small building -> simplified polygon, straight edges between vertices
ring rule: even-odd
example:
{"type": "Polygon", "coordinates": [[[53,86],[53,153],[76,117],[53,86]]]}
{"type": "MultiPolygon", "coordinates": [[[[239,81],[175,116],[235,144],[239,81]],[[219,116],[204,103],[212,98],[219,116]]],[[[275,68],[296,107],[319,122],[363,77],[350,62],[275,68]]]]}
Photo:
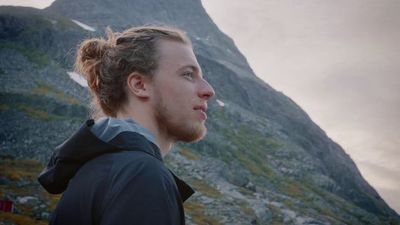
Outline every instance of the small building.
{"type": "Polygon", "coordinates": [[[13,213],[14,211],[14,203],[12,201],[6,200],[0,200],[0,211],[13,213]]]}

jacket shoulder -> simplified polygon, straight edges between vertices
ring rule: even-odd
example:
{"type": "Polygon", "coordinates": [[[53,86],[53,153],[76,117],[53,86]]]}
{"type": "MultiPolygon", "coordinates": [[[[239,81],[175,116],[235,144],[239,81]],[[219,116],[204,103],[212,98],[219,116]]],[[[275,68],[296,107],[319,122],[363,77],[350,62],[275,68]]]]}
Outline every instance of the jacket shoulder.
{"type": "Polygon", "coordinates": [[[143,152],[137,151],[124,151],[126,152],[114,153],[113,156],[113,165],[110,172],[110,179],[115,185],[120,184],[124,185],[131,181],[135,181],[135,183],[142,182],[147,182],[150,184],[158,182],[173,181],[172,175],[166,167],[163,162],[148,154],[143,152]]]}
{"type": "Polygon", "coordinates": [[[123,220],[131,221],[135,221],[139,224],[180,224],[183,213],[179,192],[171,172],[164,166],[163,162],[146,153],[140,152],[126,152],[118,154],[114,154],[115,162],[109,177],[110,185],[102,206],[102,221],[105,224],[123,224],[123,220]]]}

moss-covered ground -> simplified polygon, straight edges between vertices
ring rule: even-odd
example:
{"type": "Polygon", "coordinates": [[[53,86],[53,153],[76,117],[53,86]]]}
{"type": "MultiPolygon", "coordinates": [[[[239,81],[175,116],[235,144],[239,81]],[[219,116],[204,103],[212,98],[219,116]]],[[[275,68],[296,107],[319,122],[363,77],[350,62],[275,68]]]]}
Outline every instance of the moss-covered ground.
{"type": "Polygon", "coordinates": [[[42,189],[37,181],[37,177],[44,167],[44,165],[35,160],[16,160],[9,157],[0,157],[0,176],[2,179],[0,186],[0,199],[12,201],[14,204],[15,209],[13,213],[7,212],[0,212],[0,220],[10,224],[32,225],[37,224],[48,224],[47,218],[43,218],[44,215],[49,215],[50,212],[53,211],[59,198],[59,195],[50,195],[43,189],[42,189]],[[18,199],[29,197],[35,201],[30,202],[23,202],[18,199]]]}

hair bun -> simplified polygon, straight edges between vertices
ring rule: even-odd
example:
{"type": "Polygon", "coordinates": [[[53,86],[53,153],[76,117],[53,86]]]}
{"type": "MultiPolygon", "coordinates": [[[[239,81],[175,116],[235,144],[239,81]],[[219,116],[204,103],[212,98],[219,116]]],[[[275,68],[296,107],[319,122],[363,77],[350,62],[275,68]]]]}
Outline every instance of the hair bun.
{"type": "Polygon", "coordinates": [[[93,91],[97,92],[99,80],[101,63],[103,56],[107,50],[111,48],[110,43],[103,39],[97,38],[94,38],[83,41],[80,45],[78,50],[78,54],[76,60],[75,65],[77,72],[84,76],[87,79],[88,85],[93,91]]]}
{"type": "Polygon", "coordinates": [[[101,60],[101,59],[106,51],[110,48],[110,44],[106,41],[103,39],[94,38],[85,41],[81,43],[81,44],[78,51],[78,56],[77,60],[81,63],[86,63],[87,61],[96,60],[94,61],[101,60]]]}

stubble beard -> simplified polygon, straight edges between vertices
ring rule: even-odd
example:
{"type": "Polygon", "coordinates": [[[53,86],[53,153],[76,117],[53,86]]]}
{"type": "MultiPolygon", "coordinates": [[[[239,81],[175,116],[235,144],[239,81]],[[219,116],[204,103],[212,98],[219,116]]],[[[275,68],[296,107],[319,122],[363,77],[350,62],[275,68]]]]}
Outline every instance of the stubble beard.
{"type": "Polygon", "coordinates": [[[191,142],[197,141],[201,139],[205,136],[207,129],[203,124],[199,123],[195,123],[195,121],[190,121],[186,118],[177,118],[169,111],[167,106],[164,103],[161,97],[157,101],[155,107],[155,115],[156,121],[161,132],[167,135],[176,141],[191,142]]]}

